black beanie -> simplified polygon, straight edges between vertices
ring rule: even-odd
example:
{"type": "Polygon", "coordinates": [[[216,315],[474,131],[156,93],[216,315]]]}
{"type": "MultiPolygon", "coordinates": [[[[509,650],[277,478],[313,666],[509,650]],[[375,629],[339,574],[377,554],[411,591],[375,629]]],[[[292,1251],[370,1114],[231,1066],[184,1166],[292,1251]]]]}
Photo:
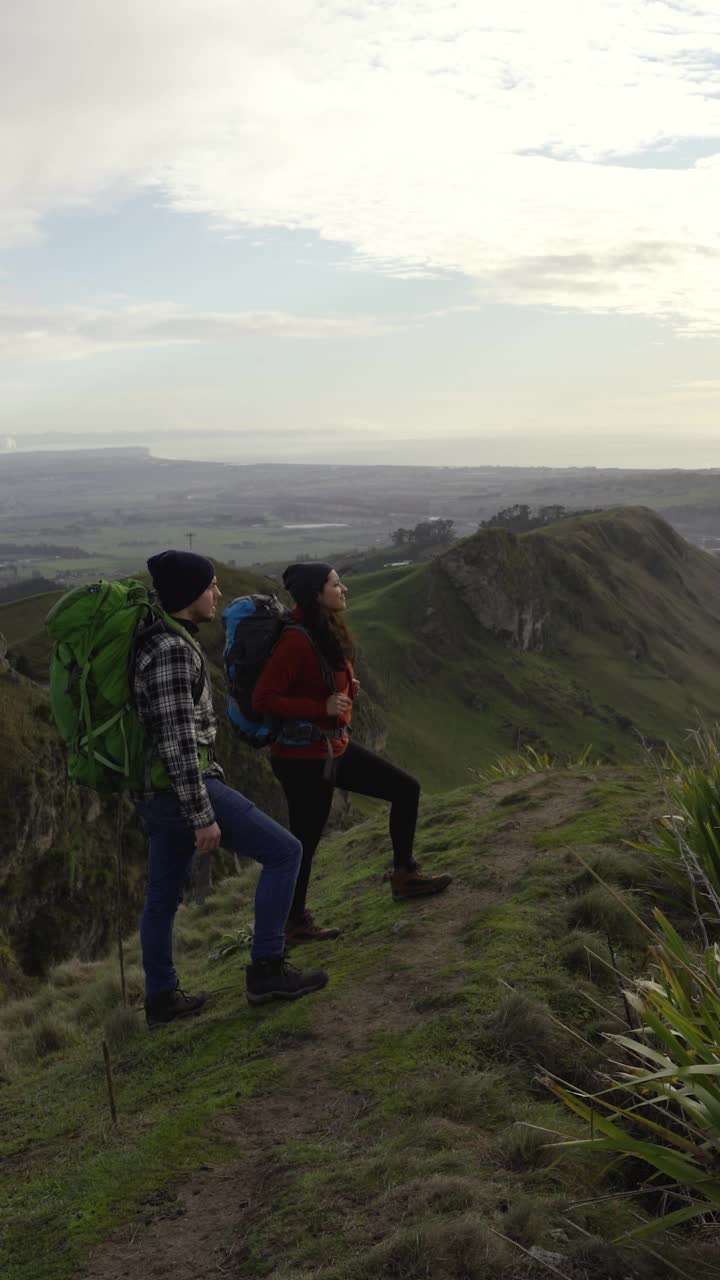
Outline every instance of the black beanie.
{"type": "Polygon", "coordinates": [[[283,583],[298,604],[314,601],[321,591],[333,568],[331,565],[319,562],[294,563],[287,567],[282,576],[283,583]]]}
{"type": "Polygon", "coordinates": [[[170,613],[178,612],[194,602],[209,587],[215,576],[215,570],[211,561],[204,557],[195,553],[175,550],[167,550],[148,559],[147,566],[163,608],[170,613]]]}

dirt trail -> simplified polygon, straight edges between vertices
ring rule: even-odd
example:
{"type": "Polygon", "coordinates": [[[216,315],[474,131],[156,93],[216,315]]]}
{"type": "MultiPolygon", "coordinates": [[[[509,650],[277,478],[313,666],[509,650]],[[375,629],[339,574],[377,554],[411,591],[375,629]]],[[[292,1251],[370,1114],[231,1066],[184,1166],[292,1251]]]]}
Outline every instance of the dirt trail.
{"type": "Polygon", "coordinates": [[[284,1053],[282,1079],[214,1123],[223,1136],[238,1143],[238,1158],[216,1168],[202,1168],[180,1181],[170,1190],[147,1198],[133,1222],[123,1226],[93,1252],[84,1280],[170,1280],[201,1280],[222,1275],[243,1276],[234,1264],[248,1227],[263,1210],[273,1149],[295,1139],[310,1142],[349,1130],[363,1101],[354,1090],[338,1088],[336,1063],[363,1050],[377,1031],[409,1029],[423,1021],[416,1002],[437,991],[438,962],[444,968],[463,953],[462,936],[482,908],[505,899],[534,856],[533,837],[538,830],[563,825],[588,808],[587,794],[597,782],[591,770],[581,774],[532,775],[493,784],[477,801],[477,816],[491,812],[508,793],[539,791],[536,806],[526,811],[508,808],[508,818],[492,836],[492,876],[490,884],[478,889],[458,877],[446,895],[410,909],[422,912],[423,930],[414,930],[409,941],[397,933],[397,974],[391,956],[387,966],[334,994],[331,988],[320,997],[312,997],[311,1037],[284,1053]]]}

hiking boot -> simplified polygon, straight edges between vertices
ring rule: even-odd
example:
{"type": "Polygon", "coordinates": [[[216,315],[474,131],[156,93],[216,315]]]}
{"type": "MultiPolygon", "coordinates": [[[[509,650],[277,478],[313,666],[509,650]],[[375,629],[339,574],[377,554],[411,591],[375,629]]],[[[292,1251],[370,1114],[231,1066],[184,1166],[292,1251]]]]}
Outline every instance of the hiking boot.
{"type": "Polygon", "coordinates": [[[301,971],[289,963],[284,956],[259,959],[246,966],[246,990],[248,1002],[252,1005],[259,1005],[275,1000],[294,1000],[324,988],[328,981],[328,974],[322,970],[301,971]]]}
{"type": "Polygon", "coordinates": [[[452,876],[445,874],[433,876],[423,875],[418,865],[414,863],[394,870],[390,877],[392,896],[395,901],[431,896],[443,892],[452,882],[452,876]]]}
{"type": "Polygon", "coordinates": [[[145,1012],[147,1025],[150,1030],[155,1030],[176,1020],[186,1018],[200,1013],[208,1000],[207,994],[203,992],[193,995],[184,992],[179,988],[163,993],[145,1001],[145,1012]]]}
{"type": "Polygon", "coordinates": [[[318,942],[333,940],[340,936],[340,929],[333,927],[322,927],[315,924],[312,913],[306,910],[297,922],[288,921],[285,931],[286,944],[289,948],[307,943],[318,942]]]}

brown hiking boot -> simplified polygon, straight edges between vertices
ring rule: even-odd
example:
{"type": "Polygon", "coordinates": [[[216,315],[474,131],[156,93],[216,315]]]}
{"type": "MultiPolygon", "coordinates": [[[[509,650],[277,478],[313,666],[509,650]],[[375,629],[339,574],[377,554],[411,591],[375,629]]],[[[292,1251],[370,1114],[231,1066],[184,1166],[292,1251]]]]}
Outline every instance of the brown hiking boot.
{"type": "Polygon", "coordinates": [[[324,928],[315,924],[312,913],[306,910],[298,922],[288,921],[285,932],[286,943],[288,947],[292,947],[309,943],[333,940],[340,936],[340,929],[331,927],[324,928]]]}
{"type": "Polygon", "coordinates": [[[452,882],[452,876],[445,874],[433,876],[423,875],[416,863],[394,870],[390,877],[392,896],[394,901],[431,896],[443,892],[452,882]]]}

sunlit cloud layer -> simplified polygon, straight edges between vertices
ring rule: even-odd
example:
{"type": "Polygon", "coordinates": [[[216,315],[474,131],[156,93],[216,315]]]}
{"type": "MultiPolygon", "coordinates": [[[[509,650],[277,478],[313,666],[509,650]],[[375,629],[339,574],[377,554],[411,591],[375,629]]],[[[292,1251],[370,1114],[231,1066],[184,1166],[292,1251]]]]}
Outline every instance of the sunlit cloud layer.
{"type": "Polygon", "coordinates": [[[41,234],[45,216],[58,209],[114,202],[148,187],[171,206],[205,213],[220,235],[245,227],[303,227],[352,247],[356,262],[397,274],[452,271],[468,277],[479,300],[656,317],[686,334],[720,332],[720,9],[716,0],[647,3],[641,0],[399,0],[275,0],[268,6],[237,0],[24,0],[23,6],[4,6],[0,44],[0,242],[12,247],[41,234]]]}
{"type": "Polygon", "coordinates": [[[278,312],[202,312],[169,304],[158,304],[104,309],[81,306],[18,308],[0,306],[0,357],[16,360],[78,359],[105,351],[214,342],[232,342],[255,337],[292,338],[376,337],[397,331],[394,325],[371,318],[306,317],[278,312]]]}

